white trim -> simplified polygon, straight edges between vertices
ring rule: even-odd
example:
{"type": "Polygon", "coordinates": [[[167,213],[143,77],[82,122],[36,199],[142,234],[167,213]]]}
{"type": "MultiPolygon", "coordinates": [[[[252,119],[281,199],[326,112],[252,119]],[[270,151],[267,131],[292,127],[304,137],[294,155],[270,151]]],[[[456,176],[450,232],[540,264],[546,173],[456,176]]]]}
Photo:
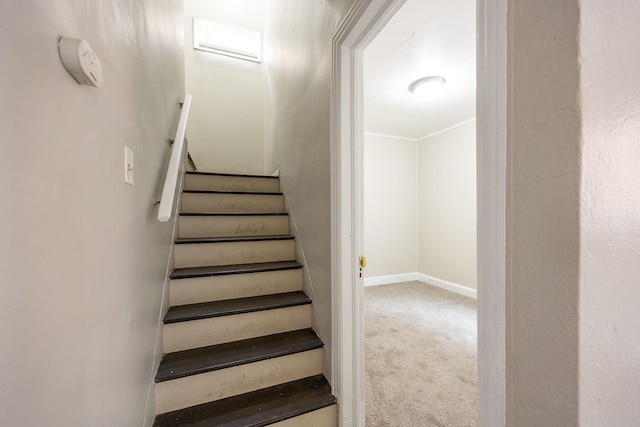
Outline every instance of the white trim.
{"type": "Polygon", "coordinates": [[[420,142],[426,139],[454,129],[463,125],[471,122],[476,120],[476,116],[469,118],[450,126],[440,130],[431,133],[419,138],[415,138],[399,136],[366,131],[365,130],[364,135],[369,136],[383,137],[414,142],[420,142]]]}
{"type": "Polygon", "coordinates": [[[401,283],[406,282],[416,281],[437,287],[451,292],[471,298],[477,299],[477,290],[472,288],[454,283],[418,272],[408,273],[370,277],[364,279],[364,286],[366,287],[401,283]]]}
{"type": "Polygon", "coordinates": [[[363,284],[357,268],[358,257],[362,254],[363,168],[363,122],[362,53],[364,49],[403,4],[405,0],[356,0],[340,25],[332,41],[331,112],[331,234],[332,252],[332,359],[331,381],[333,390],[339,401],[339,427],[363,427],[365,423],[364,410],[364,363],[363,284]]]}
{"type": "Polygon", "coordinates": [[[466,286],[461,285],[441,279],[434,277],[421,273],[416,273],[417,279],[419,281],[451,292],[471,298],[477,299],[477,290],[466,286]]]}
{"type": "Polygon", "coordinates": [[[506,425],[506,253],[507,129],[507,0],[477,0],[477,124],[476,128],[477,136],[478,237],[477,241],[478,253],[478,421],[481,427],[502,427],[506,425]]]}
{"type": "Polygon", "coordinates": [[[380,276],[365,278],[364,281],[364,287],[399,283],[413,281],[418,281],[418,273],[403,273],[405,274],[400,274],[380,276]]]}
{"type": "Polygon", "coordinates": [[[469,118],[462,121],[446,128],[436,131],[418,139],[418,141],[422,141],[423,140],[446,132],[454,129],[463,125],[471,122],[475,120],[476,120],[476,116],[469,118]]]}
{"type": "Polygon", "coordinates": [[[383,134],[373,132],[369,132],[365,131],[363,135],[369,136],[382,137],[395,139],[414,142],[418,142],[420,140],[419,139],[407,137],[397,136],[393,135],[383,134]]]}

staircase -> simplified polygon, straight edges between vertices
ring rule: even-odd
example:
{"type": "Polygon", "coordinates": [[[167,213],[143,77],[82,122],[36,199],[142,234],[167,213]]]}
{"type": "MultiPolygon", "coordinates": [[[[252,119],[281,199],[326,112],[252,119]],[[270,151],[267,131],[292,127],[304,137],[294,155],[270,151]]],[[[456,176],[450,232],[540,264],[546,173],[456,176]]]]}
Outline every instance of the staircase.
{"type": "Polygon", "coordinates": [[[174,270],[170,277],[170,307],[164,318],[163,333],[163,357],[156,376],[156,417],[154,426],[198,426],[255,427],[269,425],[283,427],[305,426],[332,427],[337,425],[336,401],[322,372],[323,343],[311,328],[312,302],[302,290],[302,265],[295,261],[295,238],[290,235],[288,214],[284,210],[284,200],[277,177],[186,172],[178,222],[178,237],[174,247],[174,270]]]}

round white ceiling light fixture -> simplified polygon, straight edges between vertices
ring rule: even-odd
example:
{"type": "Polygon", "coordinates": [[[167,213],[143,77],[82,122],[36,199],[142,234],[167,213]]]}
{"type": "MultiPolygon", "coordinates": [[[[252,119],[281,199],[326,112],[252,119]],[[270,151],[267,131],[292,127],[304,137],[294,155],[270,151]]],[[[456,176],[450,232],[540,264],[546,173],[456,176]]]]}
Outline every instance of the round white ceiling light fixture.
{"type": "Polygon", "coordinates": [[[410,92],[416,95],[421,96],[432,96],[442,91],[445,85],[446,81],[444,77],[438,76],[430,76],[421,78],[414,81],[410,84],[408,88],[410,92]]]}

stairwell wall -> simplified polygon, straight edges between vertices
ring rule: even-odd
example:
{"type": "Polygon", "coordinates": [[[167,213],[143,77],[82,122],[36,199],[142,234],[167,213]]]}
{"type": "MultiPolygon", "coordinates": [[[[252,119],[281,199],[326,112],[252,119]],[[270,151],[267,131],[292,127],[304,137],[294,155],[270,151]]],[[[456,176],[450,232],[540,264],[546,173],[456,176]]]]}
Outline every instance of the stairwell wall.
{"type": "Polygon", "coordinates": [[[264,64],[229,57],[193,49],[193,17],[197,17],[262,33],[264,28],[265,2],[250,0],[185,0],[184,32],[185,42],[184,48],[185,62],[186,92],[194,95],[189,122],[189,139],[190,151],[199,170],[226,173],[244,173],[263,174],[264,160],[264,64]]]}
{"type": "Polygon", "coordinates": [[[314,300],[314,328],[325,343],[325,375],[331,376],[331,268],[330,215],[330,104],[331,40],[341,20],[354,0],[335,0],[323,2],[308,0],[295,1],[271,0],[268,7],[268,15],[265,31],[266,103],[265,169],[269,171],[280,169],[282,182],[287,194],[289,208],[296,222],[297,243],[306,261],[307,273],[304,288],[314,300]]]}
{"type": "Polygon", "coordinates": [[[0,233],[2,240],[0,247],[0,365],[4,371],[0,396],[3,424],[18,426],[149,426],[153,417],[153,381],[161,303],[172,231],[171,224],[160,224],[155,218],[154,198],[159,195],[169,153],[168,139],[177,126],[178,104],[184,93],[182,1],[96,1],[61,0],[50,2],[28,0],[17,2],[0,2],[0,94],[0,127],[3,131],[0,158],[0,233]],[[86,39],[101,59],[105,83],[99,89],[78,85],[60,63],[57,44],[62,35],[86,39]],[[124,146],[131,147],[135,156],[135,186],[124,184],[124,146]]]}

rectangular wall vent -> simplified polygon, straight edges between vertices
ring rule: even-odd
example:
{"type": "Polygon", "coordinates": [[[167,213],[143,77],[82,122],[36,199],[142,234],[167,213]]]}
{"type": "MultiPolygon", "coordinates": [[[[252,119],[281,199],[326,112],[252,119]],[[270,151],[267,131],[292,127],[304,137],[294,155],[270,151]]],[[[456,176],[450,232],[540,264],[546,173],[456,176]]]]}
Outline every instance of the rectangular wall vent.
{"type": "Polygon", "coordinates": [[[194,17],[194,49],[205,51],[245,60],[256,62],[261,62],[262,52],[262,38],[260,33],[242,28],[206,20],[194,17]]]}

